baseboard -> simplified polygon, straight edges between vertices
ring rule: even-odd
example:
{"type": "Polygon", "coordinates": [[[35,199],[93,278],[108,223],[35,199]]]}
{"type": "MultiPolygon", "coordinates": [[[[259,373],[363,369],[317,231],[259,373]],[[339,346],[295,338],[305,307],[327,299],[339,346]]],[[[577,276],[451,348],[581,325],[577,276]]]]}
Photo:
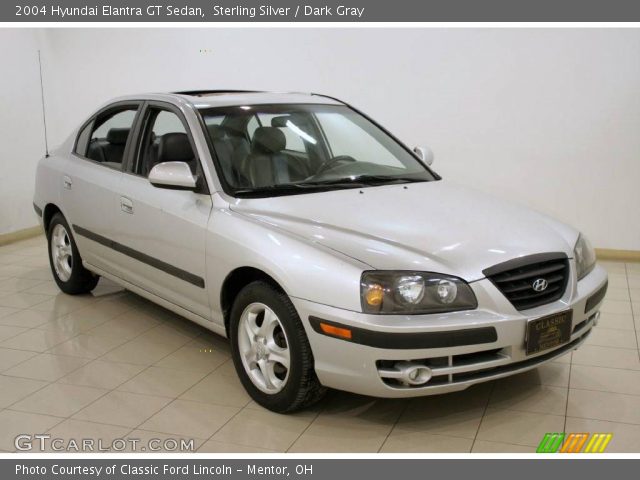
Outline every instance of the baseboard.
{"type": "Polygon", "coordinates": [[[629,262],[640,262],[640,251],[634,250],[628,250],[606,249],[596,248],[596,255],[598,260],[622,261],[629,262]]]}
{"type": "Polygon", "coordinates": [[[43,233],[42,226],[36,226],[4,234],[0,234],[0,246],[5,245],[37,236],[43,233]]]}

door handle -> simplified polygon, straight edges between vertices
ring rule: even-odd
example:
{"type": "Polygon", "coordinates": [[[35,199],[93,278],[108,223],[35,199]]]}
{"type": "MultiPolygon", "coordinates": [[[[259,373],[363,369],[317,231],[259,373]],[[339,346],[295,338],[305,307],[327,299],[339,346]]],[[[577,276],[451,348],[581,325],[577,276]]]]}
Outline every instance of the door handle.
{"type": "Polygon", "coordinates": [[[135,213],[134,212],[133,203],[129,198],[123,196],[121,197],[120,198],[121,210],[126,213],[131,214],[135,213]]]}
{"type": "Polygon", "coordinates": [[[63,178],[63,184],[65,189],[70,190],[71,190],[72,186],[72,180],[69,176],[65,175],[63,178]]]}

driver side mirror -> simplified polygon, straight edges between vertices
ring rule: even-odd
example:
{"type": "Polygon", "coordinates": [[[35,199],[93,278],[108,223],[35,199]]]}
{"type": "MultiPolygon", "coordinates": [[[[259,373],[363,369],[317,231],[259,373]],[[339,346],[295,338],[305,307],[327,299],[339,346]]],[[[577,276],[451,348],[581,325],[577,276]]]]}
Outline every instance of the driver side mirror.
{"type": "Polygon", "coordinates": [[[433,165],[434,157],[434,153],[429,147],[425,146],[417,146],[413,150],[417,157],[427,164],[429,166],[433,165]]]}
{"type": "Polygon", "coordinates": [[[172,161],[170,162],[163,162],[155,165],[151,170],[148,177],[149,182],[156,187],[161,188],[181,190],[196,190],[197,180],[192,174],[191,170],[187,163],[179,161],[172,161]]]}

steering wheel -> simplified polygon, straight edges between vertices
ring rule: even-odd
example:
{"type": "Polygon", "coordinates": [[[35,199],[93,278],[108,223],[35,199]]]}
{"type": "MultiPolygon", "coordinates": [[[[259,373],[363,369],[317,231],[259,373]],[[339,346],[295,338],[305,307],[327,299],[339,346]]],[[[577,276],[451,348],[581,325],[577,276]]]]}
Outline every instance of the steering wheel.
{"type": "Polygon", "coordinates": [[[317,172],[312,176],[315,177],[333,168],[337,164],[343,162],[356,162],[356,159],[349,155],[340,155],[332,158],[321,166],[317,172]]]}

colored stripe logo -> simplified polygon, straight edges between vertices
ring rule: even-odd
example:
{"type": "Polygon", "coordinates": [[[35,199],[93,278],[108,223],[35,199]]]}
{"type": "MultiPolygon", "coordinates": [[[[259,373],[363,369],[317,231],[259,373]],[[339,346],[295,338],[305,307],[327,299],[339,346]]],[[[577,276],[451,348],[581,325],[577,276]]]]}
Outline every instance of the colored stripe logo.
{"type": "Polygon", "coordinates": [[[612,433],[560,433],[557,432],[545,434],[535,453],[603,453],[613,437],[612,433]]]}
{"type": "Polygon", "coordinates": [[[598,433],[593,435],[591,439],[587,445],[584,453],[603,453],[608,445],[612,438],[612,433],[598,433]]]}
{"type": "Polygon", "coordinates": [[[561,445],[565,435],[564,433],[546,433],[539,445],[535,453],[555,453],[561,445]]]}

